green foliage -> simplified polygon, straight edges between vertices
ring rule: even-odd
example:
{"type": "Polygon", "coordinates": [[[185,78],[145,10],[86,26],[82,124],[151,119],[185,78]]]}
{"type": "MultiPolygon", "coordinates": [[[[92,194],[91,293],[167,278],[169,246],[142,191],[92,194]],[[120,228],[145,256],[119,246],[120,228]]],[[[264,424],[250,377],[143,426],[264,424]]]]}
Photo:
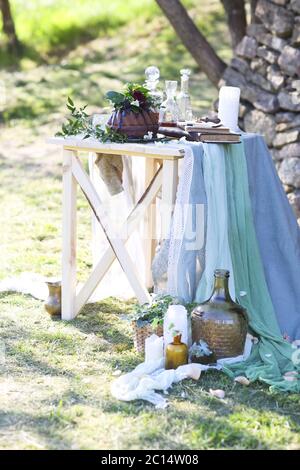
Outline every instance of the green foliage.
{"type": "Polygon", "coordinates": [[[68,97],[67,102],[67,107],[71,112],[71,117],[67,119],[67,123],[62,123],[62,130],[55,135],[65,137],[70,136],[74,136],[80,134],[86,134],[90,124],[90,119],[88,115],[85,110],[87,105],[78,109],[75,107],[74,103],[70,97],[68,97]]]}
{"type": "Polygon", "coordinates": [[[160,104],[156,102],[151,96],[149,90],[145,86],[138,84],[133,83],[129,83],[125,85],[125,89],[123,93],[112,91],[107,92],[106,95],[107,99],[113,104],[115,110],[125,111],[132,111],[138,114],[142,110],[149,110],[158,106],[160,104]]]}
{"type": "Polygon", "coordinates": [[[83,139],[88,139],[86,138],[92,137],[102,142],[126,142],[127,138],[125,135],[118,131],[116,131],[108,126],[104,130],[98,125],[93,127],[92,121],[92,117],[87,114],[86,111],[87,105],[84,106],[77,109],[72,99],[68,96],[67,103],[67,107],[71,113],[71,117],[67,118],[67,123],[63,123],[61,131],[57,132],[56,136],[66,137],[71,136],[75,136],[81,134],[83,139]]]}
{"type": "Polygon", "coordinates": [[[169,330],[173,338],[181,333],[180,330],[176,329],[175,330],[175,325],[172,321],[169,325],[168,331],[169,330]]]}
{"type": "Polygon", "coordinates": [[[169,306],[173,304],[179,304],[180,300],[169,295],[155,295],[150,304],[145,304],[141,305],[137,304],[135,305],[132,313],[130,314],[129,319],[137,322],[137,326],[143,326],[144,324],[151,323],[154,329],[155,328],[163,323],[164,316],[169,306]]]}
{"type": "Polygon", "coordinates": [[[209,348],[207,343],[203,340],[200,340],[198,344],[195,343],[191,346],[190,351],[189,350],[191,356],[200,357],[206,356],[210,356],[212,353],[212,352],[209,348]]]}
{"type": "MultiPolygon", "coordinates": [[[[100,36],[111,35],[114,31],[140,15],[150,18],[158,12],[158,8],[153,0],[129,0],[125,2],[121,0],[100,1],[96,0],[73,0],[70,8],[70,0],[53,0],[49,1],[41,0],[11,0],[18,36],[27,48],[32,46],[38,54],[43,56],[63,51],[67,48],[74,47],[79,44],[100,36]]],[[[0,22],[0,41],[4,39],[0,22]]]]}

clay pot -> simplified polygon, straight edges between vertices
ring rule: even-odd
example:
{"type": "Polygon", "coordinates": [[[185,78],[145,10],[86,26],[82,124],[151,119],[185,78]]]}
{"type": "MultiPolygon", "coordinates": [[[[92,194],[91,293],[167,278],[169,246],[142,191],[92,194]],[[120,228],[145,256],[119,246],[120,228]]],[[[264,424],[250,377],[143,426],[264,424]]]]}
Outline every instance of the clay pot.
{"type": "Polygon", "coordinates": [[[108,120],[107,125],[117,131],[119,131],[129,137],[136,138],[141,138],[149,132],[152,132],[154,137],[157,134],[159,126],[158,120],[159,114],[155,112],[151,111],[142,110],[138,113],[131,111],[122,111],[118,110],[113,112],[108,120]]]}
{"type": "Polygon", "coordinates": [[[49,295],[44,305],[45,306],[45,310],[52,316],[57,316],[61,315],[61,282],[57,281],[48,281],[47,284],[48,285],[49,295]]]}

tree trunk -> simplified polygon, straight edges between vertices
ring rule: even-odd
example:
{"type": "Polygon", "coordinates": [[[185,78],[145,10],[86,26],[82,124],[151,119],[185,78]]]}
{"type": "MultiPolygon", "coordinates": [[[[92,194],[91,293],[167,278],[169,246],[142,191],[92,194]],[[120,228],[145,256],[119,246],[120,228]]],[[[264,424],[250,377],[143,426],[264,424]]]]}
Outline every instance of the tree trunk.
{"type": "Polygon", "coordinates": [[[0,9],[2,14],[3,22],[3,30],[6,35],[8,39],[9,44],[9,48],[14,52],[16,53],[20,52],[21,46],[16,33],[14,22],[11,11],[9,0],[0,0],[0,9]]]}
{"type": "Polygon", "coordinates": [[[226,67],[226,65],[220,58],[196,26],[179,0],[156,0],[156,1],[172,25],[175,31],[180,38],[187,49],[191,54],[201,69],[216,87],[226,67]]]}
{"type": "Polygon", "coordinates": [[[230,33],[231,37],[232,46],[234,49],[246,34],[247,21],[246,17],[245,4],[245,0],[221,0],[227,15],[227,20],[230,33]]]}

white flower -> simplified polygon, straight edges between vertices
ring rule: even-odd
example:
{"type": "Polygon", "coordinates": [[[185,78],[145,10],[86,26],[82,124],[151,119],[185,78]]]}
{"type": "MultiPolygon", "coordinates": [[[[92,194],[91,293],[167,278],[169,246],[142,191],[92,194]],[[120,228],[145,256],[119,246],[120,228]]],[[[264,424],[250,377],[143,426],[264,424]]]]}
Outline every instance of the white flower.
{"type": "Polygon", "coordinates": [[[148,132],[148,133],[144,135],[143,139],[146,140],[152,140],[153,136],[153,132],[149,131],[148,132]]]}
{"type": "Polygon", "coordinates": [[[131,102],[131,106],[132,105],[139,107],[140,105],[139,101],[137,100],[135,100],[131,102]]]}

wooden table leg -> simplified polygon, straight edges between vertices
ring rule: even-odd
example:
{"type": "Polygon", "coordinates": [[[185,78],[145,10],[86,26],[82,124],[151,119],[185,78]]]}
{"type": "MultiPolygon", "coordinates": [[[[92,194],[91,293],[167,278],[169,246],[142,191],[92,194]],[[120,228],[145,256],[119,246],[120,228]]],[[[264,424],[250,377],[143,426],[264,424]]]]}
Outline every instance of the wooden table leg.
{"type": "MultiPolygon", "coordinates": [[[[152,202],[147,210],[145,214],[144,223],[144,245],[145,267],[145,279],[146,287],[150,289],[153,285],[152,274],[152,263],[155,252],[156,242],[155,238],[156,226],[156,213],[155,206],[152,202]]],[[[155,159],[145,158],[145,188],[147,188],[155,173],[157,169],[157,162],[155,159]]]]}
{"type": "Polygon", "coordinates": [[[172,160],[165,160],[163,164],[163,172],[162,195],[161,228],[161,238],[165,239],[168,237],[174,205],[176,200],[176,196],[178,180],[178,159],[172,160]]]}
{"type": "Polygon", "coordinates": [[[76,203],[77,183],[72,173],[72,159],[76,156],[76,152],[69,150],[64,150],[63,155],[63,221],[62,234],[63,238],[62,257],[62,320],[72,320],[76,315],[75,307],[76,289],[76,203]]]}
{"type": "Polygon", "coordinates": [[[101,226],[104,233],[122,268],[140,303],[148,303],[150,300],[150,296],[144,285],[139,278],[136,268],[126,249],[123,241],[119,234],[115,232],[108,215],[89,177],[85,171],[82,164],[77,156],[72,154],[72,170],[73,174],[81,188],[91,207],[94,212],[97,219],[101,226]]]}
{"type": "MultiPolygon", "coordinates": [[[[93,212],[92,215],[92,237],[91,242],[93,267],[95,268],[101,256],[101,253],[99,253],[99,249],[103,241],[102,232],[98,222],[93,212]]],[[[89,153],[88,159],[89,171],[90,178],[98,194],[100,195],[101,179],[100,173],[98,168],[95,163],[97,158],[97,154],[93,153],[89,153]]]]}

